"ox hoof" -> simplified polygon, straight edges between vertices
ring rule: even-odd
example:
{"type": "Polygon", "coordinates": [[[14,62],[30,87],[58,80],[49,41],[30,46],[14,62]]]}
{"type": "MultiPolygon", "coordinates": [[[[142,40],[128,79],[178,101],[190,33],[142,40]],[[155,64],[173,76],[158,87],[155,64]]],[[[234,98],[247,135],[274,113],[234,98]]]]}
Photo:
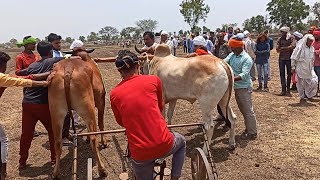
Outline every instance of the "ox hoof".
{"type": "Polygon", "coordinates": [[[100,149],[105,149],[113,147],[112,146],[108,144],[100,144],[100,149]]]}
{"type": "Polygon", "coordinates": [[[236,145],[229,145],[228,150],[230,151],[234,151],[236,149],[236,145]]]}
{"type": "Polygon", "coordinates": [[[107,177],[108,173],[107,173],[106,169],[102,168],[104,169],[100,169],[99,172],[99,176],[102,177],[107,177]]]}

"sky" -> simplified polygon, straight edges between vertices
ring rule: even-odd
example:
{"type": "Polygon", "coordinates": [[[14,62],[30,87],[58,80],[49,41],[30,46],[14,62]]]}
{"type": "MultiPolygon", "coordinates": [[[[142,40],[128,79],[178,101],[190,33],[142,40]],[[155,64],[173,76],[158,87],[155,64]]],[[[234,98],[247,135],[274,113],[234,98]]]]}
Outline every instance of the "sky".
{"type": "MultiPolygon", "coordinates": [[[[0,30],[0,42],[8,42],[11,38],[15,38],[20,41],[25,36],[30,35],[42,39],[52,32],[59,34],[64,38],[67,37],[77,38],[82,35],[86,37],[91,32],[98,32],[102,27],[109,26],[115,27],[120,31],[123,27],[134,26],[136,21],[144,19],[152,19],[158,21],[157,31],[166,30],[171,32],[190,29],[189,25],[185,23],[183,18],[179,11],[181,0],[89,0],[16,0],[2,0],[1,4],[0,19],[2,23],[0,30]]],[[[215,29],[226,23],[236,23],[241,26],[245,19],[258,15],[266,15],[266,5],[271,0],[246,0],[239,2],[239,0],[205,0],[211,9],[205,24],[202,22],[198,25],[201,27],[204,25],[211,29],[215,29]]],[[[319,0],[304,0],[307,4],[312,5],[319,0]]]]}

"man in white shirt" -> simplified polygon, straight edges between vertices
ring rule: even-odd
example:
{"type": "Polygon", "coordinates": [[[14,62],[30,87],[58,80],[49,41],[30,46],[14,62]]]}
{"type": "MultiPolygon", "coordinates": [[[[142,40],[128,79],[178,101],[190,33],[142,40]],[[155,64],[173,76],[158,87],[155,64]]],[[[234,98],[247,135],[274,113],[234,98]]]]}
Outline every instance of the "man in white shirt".
{"type": "Polygon", "coordinates": [[[172,55],[173,53],[173,43],[170,39],[169,41],[169,35],[167,31],[162,31],[161,34],[161,40],[160,44],[164,44],[168,45],[171,52],[172,55]]]}
{"type": "Polygon", "coordinates": [[[178,40],[173,36],[171,36],[171,40],[173,44],[173,55],[176,56],[176,52],[178,45],[178,40]]]}
{"type": "Polygon", "coordinates": [[[304,103],[309,98],[315,97],[317,93],[318,79],[314,70],[314,63],[315,57],[314,52],[315,52],[314,48],[312,44],[315,39],[312,34],[307,34],[298,42],[291,56],[292,73],[297,73],[297,88],[300,98],[300,103],[304,103]]]}

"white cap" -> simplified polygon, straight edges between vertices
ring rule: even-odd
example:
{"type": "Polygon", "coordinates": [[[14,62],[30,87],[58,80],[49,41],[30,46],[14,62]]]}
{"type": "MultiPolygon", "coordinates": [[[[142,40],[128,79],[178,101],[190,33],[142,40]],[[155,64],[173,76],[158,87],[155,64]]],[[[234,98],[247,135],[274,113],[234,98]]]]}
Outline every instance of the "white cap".
{"type": "Polygon", "coordinates": [[[203,46],[206,46],[206,41],[203,36],[198,36],[194,38],[193,41],[194,45],[201,46],[199,45],[203,46]]]}
{"type": "Polygon", "coordinates": [[[243,32],[243,33],[246,37],[249,33],[250,35],[250,32],[246,30],[246,31],[243,32]]]}
{"type": "Polygon", "coordinates": [[[293,35],[299,38],[303,38],[304,37],[303,34],[300,33],[296,31],[296,32],[293,33],[293,35]]]}
{"type": "Polygon", "coordinates": [[[70,48],[71,50],[75,48],[79,48],[83,46],[84,45],[82,41],[80,40],[74,40],[71,45],[70,48]]]}
{"type": "Polygon", "coordinates": [[[161,35],[169,35],[167,31],[163,31],[162,30],[161,35]]]}

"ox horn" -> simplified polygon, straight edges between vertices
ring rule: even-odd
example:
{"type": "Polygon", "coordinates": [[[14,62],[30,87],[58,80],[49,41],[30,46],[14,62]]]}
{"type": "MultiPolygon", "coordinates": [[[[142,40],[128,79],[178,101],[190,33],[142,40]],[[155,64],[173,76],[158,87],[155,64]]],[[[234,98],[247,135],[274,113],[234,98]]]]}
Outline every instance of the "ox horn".
{"type": "Polygon", "coordinates": [[[139,50],[135,44],[135,49],[137,53],[142,54],[142,51],[139,50]]]}
{"type": "Polygon", "coordinates": [[[67,54],[73,54],[75,52],[72,50],[68,50],[70,51],[62,51],[62,53],[67,54]]]}

